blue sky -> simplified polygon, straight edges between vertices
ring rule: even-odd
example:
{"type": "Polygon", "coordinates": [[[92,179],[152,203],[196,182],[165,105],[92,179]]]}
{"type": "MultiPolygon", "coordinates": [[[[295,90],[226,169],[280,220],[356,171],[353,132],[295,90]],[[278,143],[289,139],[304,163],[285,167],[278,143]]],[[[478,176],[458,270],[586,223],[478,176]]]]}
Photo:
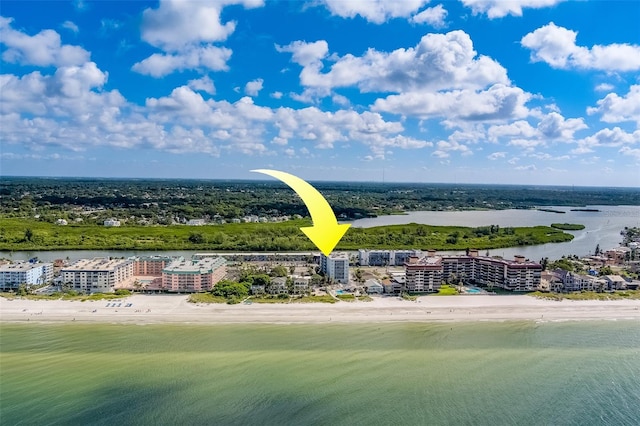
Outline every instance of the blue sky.
{"type": "Polygon", "coordinates": [[[264,178],[249,171],[256,168],[279,169],[310,180],[382,181],[383,172],[386,181],[640,186],[640,1],[485,0],[433,1],[423,0],[319,0],[282,2],[255,0],[129,2],[127,1],[3,1],[0,20],[0,126],[2,175],[215,178],[264,178]]]}

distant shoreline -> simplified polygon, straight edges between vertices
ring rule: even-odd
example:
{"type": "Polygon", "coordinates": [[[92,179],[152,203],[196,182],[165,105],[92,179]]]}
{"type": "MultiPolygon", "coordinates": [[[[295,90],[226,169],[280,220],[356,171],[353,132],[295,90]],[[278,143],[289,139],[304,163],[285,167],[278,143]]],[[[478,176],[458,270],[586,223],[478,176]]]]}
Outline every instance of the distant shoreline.
{"type": "Polygon", "coordinates": [[[392,297],[374,297],[373,302],[344,302],[333,304],[253,304],[249,305],[203,304],[188,303],[186,295],[134,295],[118,301],[122,305],[114,307],[106,307],[109,301],[87,302],[55,300],[51,301],[37,301],[21,299],[0,299],[0,323],[105,323],[130,324],[272,324],[426,322],[539,321],[625,320],[640,320],[640,300],[588,301],[556,301],[544,300],[524,295],[492,296],[483,295],[461,296],[419,297],[415,302],[405,301],[392,297]]]}

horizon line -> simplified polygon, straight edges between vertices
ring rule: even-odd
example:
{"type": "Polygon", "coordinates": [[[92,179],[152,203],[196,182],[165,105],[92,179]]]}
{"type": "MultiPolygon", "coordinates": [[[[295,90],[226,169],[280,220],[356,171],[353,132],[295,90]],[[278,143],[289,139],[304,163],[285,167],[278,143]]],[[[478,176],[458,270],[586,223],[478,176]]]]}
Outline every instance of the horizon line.
{"type": "MultiPolygon", "coordinates": [[[[443,182],[395,181],[383,180],[385,181],[365,180],[330,180],[308,179],[309,182],[337,183],[360,183],[386,185],[397,184],[438,185],[465,185],[518,186],[543,187],[578,188],[605,188],[636,189],[640,190],[640,186],[610,186],[562,184],[510,183],[466,182],[443,182]]],[[[126,176],[118,177],[96,176],[50,176],[6,175],[0,175],[0,179],[45,179],[58,180],[65,179],[76,180],[80,179],[95,180],[129,180],[142,181],[147,180],[152,181],[156,180],[197,181],[215,181],[248,182],[271,182],[272,180],[268,178],[221,178],[157,177],[134,177],[126,176]]]]}

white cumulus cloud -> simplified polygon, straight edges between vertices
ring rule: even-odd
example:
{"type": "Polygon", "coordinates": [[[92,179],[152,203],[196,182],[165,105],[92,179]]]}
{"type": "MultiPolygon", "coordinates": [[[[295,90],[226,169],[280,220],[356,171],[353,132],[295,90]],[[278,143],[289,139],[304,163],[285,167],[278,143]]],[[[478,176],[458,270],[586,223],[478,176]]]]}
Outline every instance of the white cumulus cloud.
{"type": "Polygon", "coordinates": [[[423,7],[430,0],[347,0],[322,0],[320,3],[324,5],[334,16],[339,16],[345,18],[354,18],[358,15],[372,23],[381,24],[392,18],[407,18],[423,7]]]}
{"type": "Polygon", "coordinates": [[[248,9],[263,6],[263,0],[222,0],[214,2],[171,0],[161,0],[158,8],[148,8],[143,13],[141,28],[142,39],[151,45],[160,49],[165,53],[156,53],[133,65],[132,70],[155,77],[162,77],[176,71],[195,69],[220,71],[228,69],[226,64],[232,53],[230,49],[212,44],[225,41],[236,28],[236,21],[221,22],[221,12],[226,5],[240,4],[248,9]]]}
{"type": "Polygon", "coordinates": [[[190,80],[188,83],[188,87],[196,91],[202,91],[211,95],[215,95],[215,88],[214,83],[209,76],[204,76],[204,77],[197,79],[190,80]]]}
{"type": "Polygon", "coordinates": [[[426,34],[415,47],[397,49],[391,52],[385,52],[370,48],[362,57],[349,54],[340,57],[328,56],[328,44],[323,40],[312,43],[297,41],[278,50],[293,53],[292,60],[303,67],[300,76],[300,81],[303,86],[328,90],[339,87],[358,86],[362,92],[399,92],[421,89],[439,90],[450,88],[481,88],[496,83],[509,84],[506,71],[499,63],[486,56],[476,56],[470,36],[463,31],[458,30],[443,34],[426,34]],[[328,72],[322,73],[323,59],[335,61],[328,72]]]}
{"type": "Polygon", "coordinates": [[[445,117],[449,119],[458,119],[476,121],[501,121],[526,117],[529,113],[525,105],[531,96],[518,87],[511,87],[500,84],[496,84],[484,91],[462,90],[456,90],[444,92],[423,92],[419,91],[405,93],[398,95],[391,95],[383,99],[377,99],[372,108],[374,110],[422,118],[445,117]]]}
{"type": "Polygon", "coordinates": [[[259,93],[263,88],[263,79],[259,78],[257,79],[246,83],[245,88],[244,90],[246,95],[253,96],[257,96],[259,93]]]}
{"type": "Polygon", "coordinates": [[[60,35],[56,31],[48,29],[42,31],[32,36],[16,30],[11,27],[13,19],[11,18],[0,17],[0,42],[7,47],[2,54],[2,59],[7,62],[25,65],[46,66],[61,66],[80,65],[88,61],[91,54],[80,46],[66,45],[62,44],[60,35]]]}
{"type": "Polygon", "coordinates": [[[440,4],[436,6],[428,8],[411,17],[410,21],[417,24],[426,24],[430,25],[435,28],[442,28],[446,26],[445,20],[448,13],[446,9],[440,4]]]}
{"type": "Polygon", "coordinates": [[[576,45],[577,32],[556,25],[552,22],[524,36],[521,40],[521,45],[531,50],[531,61],[536,62],[545,62],[554,68],[567,69],[573,68],[582,69],[593,69],[607,71],[631,71],[640,70],[640,46],[631,44],[594,45],[590,48],[576,45]]]}
{"type": "Polygon", "coordinates": [[[523,8],[541,8],[553,6],[564,0],[461,0],[464,5],[471,8],[474,14],[486,13],[489,18],[501,18],[509,15],[518,16],[522,16],[523,12],[523,8]]]}
{"type": "Polygon", "coordinates": [[[628,121],[635,121],[640,127],[640,85],[632,85],[626,95],[620,96],[615,93],[610,93],[603,98],[597,101],[597,107],[591,107],[587,108],[587,114],[601,114],[601,121],[613,123],[628,121]]]}

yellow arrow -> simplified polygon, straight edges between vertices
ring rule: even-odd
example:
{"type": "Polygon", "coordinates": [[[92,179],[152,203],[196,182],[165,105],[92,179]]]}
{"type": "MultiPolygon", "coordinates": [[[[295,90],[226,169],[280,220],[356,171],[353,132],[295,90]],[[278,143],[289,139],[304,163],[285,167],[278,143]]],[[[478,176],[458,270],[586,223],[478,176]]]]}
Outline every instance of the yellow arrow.
{"type": "Polygon", "coordinates": [[[300,197],[307,207],[311,216],[313,223],[313,227],[304,227],[300,228],[322,253],[329,256],[332,251],[351,225],[347,224],[338,224],[336,217],[331,207],[326,200],[315,188],[305,181],[293,175],[280,171],[264,169],[251,170],[251,171],[266,174],[282,181],[294,190],[300,197]]]}

